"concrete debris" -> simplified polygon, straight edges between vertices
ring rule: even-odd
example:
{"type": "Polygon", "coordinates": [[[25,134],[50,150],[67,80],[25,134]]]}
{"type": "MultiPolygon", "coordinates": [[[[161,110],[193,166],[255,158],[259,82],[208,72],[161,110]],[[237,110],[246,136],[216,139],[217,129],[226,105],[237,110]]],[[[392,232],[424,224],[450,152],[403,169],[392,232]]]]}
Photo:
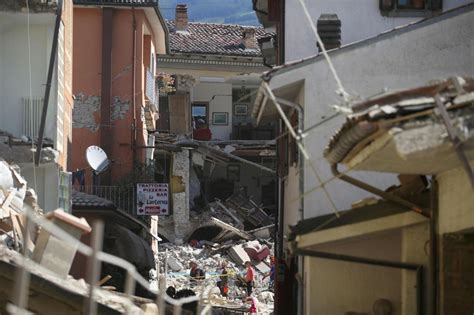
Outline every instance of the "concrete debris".
{"type": "MultiPolygon", "coordinates": [[[[38,216],[42,216],[43,212],[37,205],[37,196],[34,190],[28,187],[27,183],[14,166],[0,160],[0,290],[6,290],[2,285],[12,288],[15,280],[13,271],[20,265],[24,265],[32,275],[29,289],[34,296],[48,298],[58,302],[58,306],[62,303],[69,303],[68,294],[78,295],[80,299],[84,300],[88,297],[89,286],[83,279],[75,280],[68,274],[77,250],[77,245],[65,242],[51,234],[47,230],[31,224],[30,229],[30,238],[26,239],[23,233],[26,221],[26,212],[31,211],[38,216]],[[20,252],[25,246],[27,250],[27,258],[25,263],[20,252]],[[44,287],[54,287],[54,291],[48,290],[34,291],[44,287]],[[50,292],[55,292],[53,296],[49,296],[50,292]],[[41,287],[35,282],[41,282],[41,287]]],[[[57,210],[48,213],[45,217],[77,239],[83,234],[92,231],[85,219],[76,217],[61,210],[57,210]]],[[[95,292],[95,299],[101,307],[125,313],[129,303],[129,299],[119,293],[98,289],[95,292]]],[[[131,306],[131,314],[145,314],[150,307],[140,309],[140,305],[152,302],[153,301],[132,297],[135,305],[131,306]]],[[[38,313],[47,313],[54,305],[44,305],[39,308],[38,313]]],[[[82,312],[82,303],[78,302],[78,310],[82,312]]],[[[4,304],[0,303],[0,309],[5,308],[4,304]]]]}
{"type": "MultiPolygon", "coordinates": [[[[40,265],[53,272],[58,276],[65,279],[69,273],[73,260],[77,250],[77,245],[62,240],[49,233],[47,230],[41,229],[37,239],[33,254],[33,260],[35,261],[40,265]]],[[[79,239],[83,234],[91,233],[91,228],[84,218],[78,218],[59,209],[47,214],[46,218],[77,239],[79,239]]]]}
{"type": "Polygon", "coordinates": [[[168,257],[167,262],[169,268],[174,271],[181,271],[183,269],[183,265],[174,257],[170,256],[172,257],[168,257]]]}
{"type": "Polygon", "coordinates": [[[212,239],[213,241],[218,242],[223,241],[229,239],[235,239],[235,236],[247,240],[252,240],[256,238],[252,235],[244,231],[234,227],[233,226],[213,217],[211,217],[211,222],[222,229],[222,232],[212,239]]]}
{"type": "Polygon", "coordinates": [[[271,269],[265,262],[261,261],[254,265],[255,269],[263,274],[267,274],[269,273],[271,269]]]}
{"type": "Polygon", "coordinates": [[[243,265],[246,261],[250,261],[251,260],[249,255],[248,254],[245,250],[242,244],[240,244],[232,247],[229,251],[229,255],[233,261],[237,263],[239,265],[243,265]]]}
{"type": "MultiPolygon", "coordinates": [[[[188,245],[182,245],[178,246],[171,243],[160,243],[158,258],[160,262],[160,286],[173,287],[176,292],[180,290],[192,289],[199,297],[204,289],[209,290],[209,300],[217,314],[226,314],[232,310],[246,313],[251,305],[245,302],[246,292],[242,281],[245,271],[244,262],[252,260],[245,251],[244,247],[265,248],[273,247],[271,242],[261,241],[230,241],[226,243],[199,242],[201,248],[195,248],[188,245]],[[189,262],[196,262],[199,268],[205,271],[205,280],[198,283],[192,282],[189,276],[190,270],[189,262]],[[226,297],[222,296],[217,284],[220,279],[224,264],[227,271],[227,283],[229,291],[226,297]],[[165,276],[165,261],[171,269],[170,262],[182,264],[185,268],[178,272],[167,270],[165,276]]],[[[270,257],[266,256],[261,262],[253,261],[256,273],[253,296],[258,306],[258,314],[273,314],[273,292],[269,291],[270,283],[269,277],[264,277],[270,273],[270,257]]],[[[155,271],[152,276],[152,287],[158,287],[155,271]]]]}
{"type": "MultiPolygon", "coordinates": [[[[17,138],[8,133],[4,132],[0,129],[0,146],[1,158],[10,163],[20,164],[27,163],[32,163],[35,149],[32,149],[32,142],[37,143],[27,136],[21,136],[21,138],[17,138]]],[[[53,139],[45,138],[43,142],[43,147],[42,149],[40,163],[57,163],[59,156],[59,152],[53,148],[54,144],[53,139]]]]}
{"type": "MultiPolygon", "coordinates": [[[[56,274],[52,273],[48,270],[34,263],[30,260],[27,260],[25,264],[30,273],[43,279],[40,287],[45,287],[50,283],[56,287],[56,296],[53,297],[57,300],[63,298],[62,292],[65,292],[63,296],[67,296],[67,292],[72,292],[79,295],[84,299],[88,296],[89,286],[83,279],[77,280],[69,276],[64,279],[56,276],[56,274]]],[[[121,313],[125,313],[128,301],[125,297],[112,292],[100,289],[96,289],[94,294],[97,302],[121,313]]],[[[16,266],[22,264],[21,254],[13,250],[11,250],[0,244],[0,263],[0,268],[3,268],[7,266],[16,266]]],[[[146,314],[138,306],[132,305],[131,308],[131,314],[146,314]]],[[[35,292],[35,289],[31,288],[32,295],[41,294],[44,292],[35,292]]],[[[55,307],[50,305],[49,305],[46,307],[55,307]]],[[[45,309],[43,313],[46,313],[47,309],[45,309]]],[[[31,281],[35,281],[33,277],[31,281]]]]}
{"type": "Polygon", "coordinates": [[[267,239],[271,238],[272,234],[273,229],[274,231],[275,225],[273,224],[266,226],[252,230],[248,231],[247,232],[255,236],[256,238],[261,239],[267,239]]]}
{"type": "Polygon", "coordinates": [[[270,249],[265,245],[262,246],[258,241],[253,241],[245,244],[244,249],[248,256],[254,260],[259,262],[263,260],[270,255],[270,249]]]}

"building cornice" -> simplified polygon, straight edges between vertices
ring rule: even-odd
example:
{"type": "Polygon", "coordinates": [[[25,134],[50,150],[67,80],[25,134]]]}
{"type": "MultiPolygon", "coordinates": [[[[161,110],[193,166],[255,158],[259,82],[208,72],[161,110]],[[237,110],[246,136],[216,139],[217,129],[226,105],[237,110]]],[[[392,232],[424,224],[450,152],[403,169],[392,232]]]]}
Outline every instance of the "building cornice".
{"type": "Polygon", "coordinates": [[[252,57],[254,58],[246,57],[234,57],[228,56],[222,57],[218,57],[211,55],[157,55],[157,62],[163,64],[183,64],[206,65],[244,67],[264,68],[263,59],[259,57],[252,57]]]}

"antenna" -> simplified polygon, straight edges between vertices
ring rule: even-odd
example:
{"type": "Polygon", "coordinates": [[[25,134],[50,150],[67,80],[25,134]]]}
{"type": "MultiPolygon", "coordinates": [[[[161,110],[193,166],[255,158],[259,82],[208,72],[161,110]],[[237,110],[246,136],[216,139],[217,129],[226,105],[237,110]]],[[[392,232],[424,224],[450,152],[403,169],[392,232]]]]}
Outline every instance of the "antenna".
{"type": "Polygon", "coordinates": [[[98,174],[106,170],[110,164],[110,160],[108,159],[106,154],[103,149],[97,146],[92,145],[94,146],[89,146],[86,151],[86,159],[90,167],[94,170],[96,174],[98,174]]]}

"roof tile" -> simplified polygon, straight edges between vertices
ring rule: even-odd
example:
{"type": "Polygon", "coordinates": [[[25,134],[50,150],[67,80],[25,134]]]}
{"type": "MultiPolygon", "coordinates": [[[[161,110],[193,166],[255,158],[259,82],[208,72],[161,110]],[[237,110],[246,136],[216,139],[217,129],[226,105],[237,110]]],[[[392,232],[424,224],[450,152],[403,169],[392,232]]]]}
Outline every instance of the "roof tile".
{"type": "Polygon", "coordinates": [[[256,32],[256,40],[266,35],[265,30],[261,27],[235,25],[231,24],[220,24],[196,22],[189,22],[186,31],[179,31],[175,29],[174,21],[167,21],[168,28],[170,32],[170,49],[172,53],[181,53],[204,54],[251,57],[261,57],[261,52],[258,44],[256,49],[246,49],[241,42],[243,31],[252,27],[256,32]]]}

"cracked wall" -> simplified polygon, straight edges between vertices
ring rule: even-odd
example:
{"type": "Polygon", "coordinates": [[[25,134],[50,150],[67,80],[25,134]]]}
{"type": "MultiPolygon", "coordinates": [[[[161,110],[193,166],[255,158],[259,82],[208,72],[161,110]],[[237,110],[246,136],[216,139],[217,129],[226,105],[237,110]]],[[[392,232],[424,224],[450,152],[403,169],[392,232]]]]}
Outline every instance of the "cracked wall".
{"type": "Polygon", "coordinates": [[[83,93],[78,93],[74,102],[73,115],[73,128],[85,128],[91,130],[95,132],[99,129],[99,125],[95,114],[100,110],[101,98],[100,96],[86,95],[83,93]]]}
{"type": "MultiPolygon", "coordinates": [[[[76,100],[74,101],[73,120],[73,128],[85,128],[95,132],[99,130],[99,122],[95,113],[99,114],[101,103],[101,96],[87,95],[83,93],[76,94],[76,100]]],[[[111,121],[123,120],[130,109],[130,100],[123,100],[119,97],[115,95],[111,108],[111,121]]]]}
{"type": "Polygon", "coordinates": [[[121,100],[119,96],[115,96],[111,107],[111,121],[121,120],[125,118],[125,116],[130,109],[130,100],[121,100]]]}
{"type": "Polygon", "coordinates": [[[178,242],[182,241],[190,227],[189,216],[189,172],[190,168],[189,153],[188,149],[181,152],[177,152],[173,154],[173,167],[172,174],[174,178],[180,178],[181,182],[184,186],[184,191],[180,189],[175,190],[176,186],[171,188],[173,201],[173,216],[175,237],[175,241],[178,242]]]}

